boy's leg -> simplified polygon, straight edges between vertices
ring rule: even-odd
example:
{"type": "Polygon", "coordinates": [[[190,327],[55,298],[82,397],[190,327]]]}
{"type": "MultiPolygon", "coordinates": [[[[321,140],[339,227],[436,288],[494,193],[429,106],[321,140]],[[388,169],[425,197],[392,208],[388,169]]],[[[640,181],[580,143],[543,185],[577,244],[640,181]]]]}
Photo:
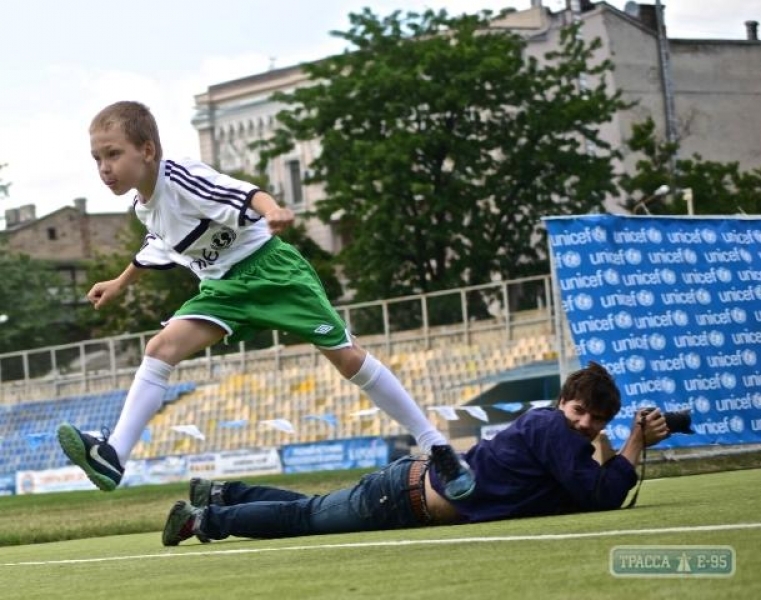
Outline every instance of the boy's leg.
{"type": "Polygon", "coordinates": [[[233,274],[232,281],[204,282],[202,292],[213,287],[231,301],[220,307],[217,316],[228,323],[246,321],[249,327],[261,330],[272,329],[290,332],[315,345],[336,367],[343,376],[362,388],[378,407],[407,429],[416,439],[420,447],[427,452],[433,445],[446,444],[444,436],[435,428],[391,371],[353,342],[342,319],[330,302],[316,272],[294,247],[274,238],[260,254],[255,254],[256,278],[246,273],[233,274]]]}
{"type": "MultiPolygon", "coordinates": [[[[274,329],[293,333],[315,345],[336,367],[343,376],[362,388],[378,407],[407,429],[412,434],[423,451],[432,453],[433,464],[445,482],[445,492],[450,499],[459,499],[471,493],[475,485],[473,475],[468,466],[460,460],[443,435],[433,425],[390,370],[354,343],[343,321],[328,299],[317,274],[308,262],[290,245],[273,238],[256,261],[256,278],[245,272],[233,273],[235,287],[226,291],[231,294],[246,292],[239,302],[228,303],[228,308],[237,314],[216,314],[226,322],[239,321],[243,315],[249,325],[257,329],[274,329]]],[[[221,280],[218,286],[229,283],[221,280]]]]}
{"type": "Polygon", "coordinates": [[[91,481],[101,490],[110,491],[119,486],[124,470],[124,466],[145,427],[156,412],[160,409],[172,370],[177,362],[221,339],[225,332],[219,326],[206,321],[196,319],[170,321],[164,330],[149,341],[144,359],[136,374],[118,421],[111,436],[99,439],[80,431],[71,424],[65,423],[58,427],[58,438],[64,452],[73,463],[83,469],[91,481]]]}
{"type": "Polygon", "coordinates": [[[350,366],[356,363],[358,356],[365,355],[358,370],[349,380],[358,385],[373,401],[382,410],[410,431],[417,441],[423,452],[431,455],[431,463],[443,482],[445,495],[451,500],[458,500],[469,496],[475,488],[475,478],[469,466],[453,449],[441,432],[436,429],[392,372],[374,357],[357,346],[349,348],[323,352],[345,376],[352,371],[350,366]]]}
{"type": "Polygon", "coordinates": [[[186,319],[169,320],[164,329],[148,342],[144,359],[136,374],[127,396],[118,421],[108,441],[115,450],[122,464],[126,462],[148,423],[161,407],[171,374],[175,365],[185,358],[217,342],[225,335],[225,331],[215,324],[201,319],[186,319]]]}
{"type": "Polygon", "coordinates": [[[168,381],[174,367],[166,362],[149,356],[145,356],[135,375],[133,382],[129,390],[119,418],[108,442],[115,450],[122,465],[126,464],[132,450],[140,438],[145,428],[154,415],[161,407],[165,393],[169,385],[168,381]]]}
{"type": "Polygon", "coordinates": [[[358,347],[324,352],[330,360],[333,353],[361,352],[365,355],[357,372],[347,379],[362,389],[379,408],[404,427],[411,433],[424,453],[429,453],[432,446],[447,444],[446,439],[442,433],[436,429],[398,379],[387,367],[376,358],[358,347]]]}

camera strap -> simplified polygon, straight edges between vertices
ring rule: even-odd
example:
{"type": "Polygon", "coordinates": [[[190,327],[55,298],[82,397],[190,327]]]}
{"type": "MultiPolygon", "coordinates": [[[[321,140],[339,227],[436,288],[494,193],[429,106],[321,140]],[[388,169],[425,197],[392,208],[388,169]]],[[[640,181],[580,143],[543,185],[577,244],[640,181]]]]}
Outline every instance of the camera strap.
{"type": "MultiPolygon", "coordinates": [[[[634,494],[630,501],[625,508],[629,509],[634,507],[643,483],[645,475],[646,457],[647,451],[647,447],[643,442],[643,446],[641,460],[641,468],[639,481],[634,494]]],[[[638,423],[642,429],[643,439],[644,441],[645,427],[645,420],[643,416],[638,423]]]]}

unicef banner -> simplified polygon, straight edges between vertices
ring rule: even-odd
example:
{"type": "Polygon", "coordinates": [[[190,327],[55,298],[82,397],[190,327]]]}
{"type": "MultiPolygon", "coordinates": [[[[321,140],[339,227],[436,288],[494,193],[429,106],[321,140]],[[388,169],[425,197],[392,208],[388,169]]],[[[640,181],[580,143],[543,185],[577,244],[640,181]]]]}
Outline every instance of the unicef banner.
{"type": "Polygon", "coordinates": [[[591,215],[580,217],[546,219],[557,285],[579,359],[583,365],[592,360],[604,365],[616,379],[622,392],[622,410],[608,428],[608,435],[617,448],[628,437],[633,416],[640,407],[657,406],[663,411],[691,411],[695,435],[674,435],[659,447],[761,443],[761,220],[748,218],[658,218],[591,215]]]}

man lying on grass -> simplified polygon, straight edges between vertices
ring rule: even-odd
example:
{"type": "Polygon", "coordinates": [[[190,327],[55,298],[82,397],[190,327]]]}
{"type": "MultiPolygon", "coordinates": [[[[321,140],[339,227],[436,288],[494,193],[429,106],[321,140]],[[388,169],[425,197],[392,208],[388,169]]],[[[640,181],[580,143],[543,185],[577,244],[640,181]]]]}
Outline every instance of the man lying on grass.
{"type": "Polygon", "coordinates": [[[194,478],[190,483],[190,501],[177,501],[168,515],[162,539],[164,546],[173,546],[195,535],[203,542],[231,537],[270,538],[404,528],[431,525],[457,524],[584,511],[600,511],[620,508],[637,479],[636,470],[643,447],[654,445],[671,435],[660,410],[637,412],[630,435],[620,451],[602,464],[593,459],[593,441],[621,408],[620,392],[609,372],[594,362],[570,375],[564,383],[556,407],[530,410],[490,440],[480,440],[463,456],[477,478],[475,491],[464,500],[447,500],[435,470],[429,468],[430,458],[409,456],[398,459],[382,469],[362,477],[355,486],[322,495],[311,495],[265,486],[251,486],[240,481],[218,482],[194,478]]]}

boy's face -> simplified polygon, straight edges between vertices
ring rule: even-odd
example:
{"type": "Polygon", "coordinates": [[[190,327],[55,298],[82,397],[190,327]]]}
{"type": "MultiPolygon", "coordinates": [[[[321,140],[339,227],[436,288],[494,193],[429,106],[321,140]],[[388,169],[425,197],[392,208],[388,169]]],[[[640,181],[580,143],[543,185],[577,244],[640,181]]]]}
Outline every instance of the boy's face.
{"type": "Polygon", "coordinates": [[[603,415],[590,412],[579,400],[569,400],[561,399],[558,405],[559,410],[563,412],[570,427],[591,441],[595,439],[608,423],[608,420],[603,415]]]}
{"type": "Polygon", "coordinates": [[[152,192],[155,181],[155,173],[154,164],[155,150],[151,142],[147,142],[140,147],[136,146],[128,140],[120,126],[114,125],[107,129],[99,128],[90,131],[91,153],[98,167],[100,178],[115,195],[122,195],[133,189],[137,189],[145,196],[151,196],[144,191],[152,192]]]}

